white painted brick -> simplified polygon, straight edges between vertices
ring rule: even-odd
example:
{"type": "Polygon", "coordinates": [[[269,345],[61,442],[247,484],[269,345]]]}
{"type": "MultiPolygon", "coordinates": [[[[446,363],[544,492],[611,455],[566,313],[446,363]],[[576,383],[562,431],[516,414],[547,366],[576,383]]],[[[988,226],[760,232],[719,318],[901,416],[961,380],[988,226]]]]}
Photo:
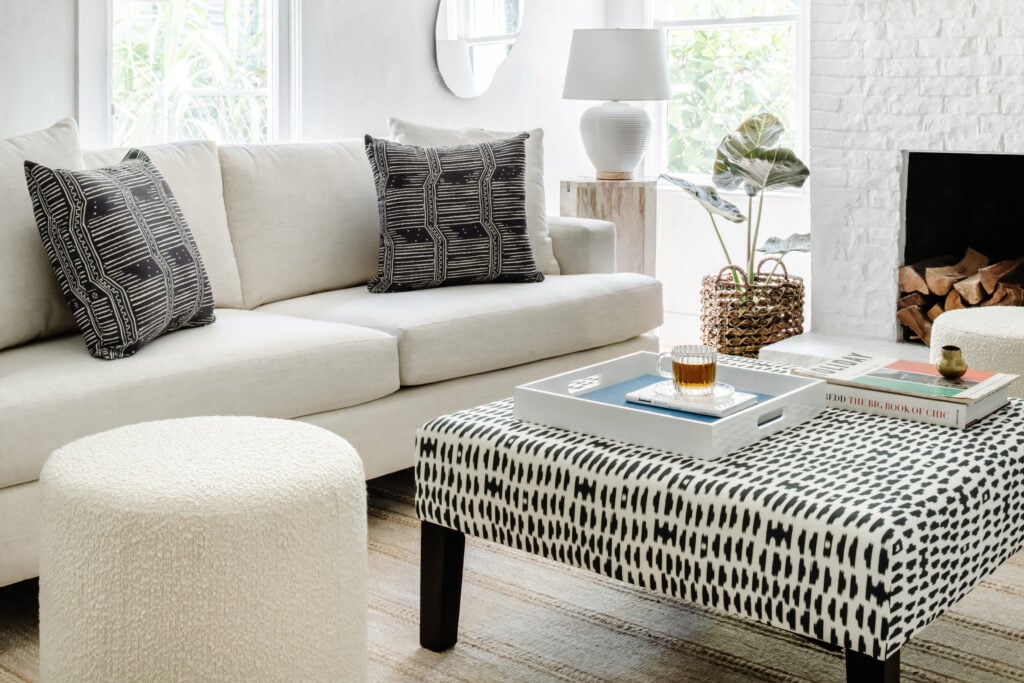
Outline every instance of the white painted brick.
{"type": "Polygon", "coordinates": [[[869,227],[868,231],[865,236],[869,243],[878,243],[876,235],[872,230],[879,225],[889,225],[891,221],[892,212],[888,209],[864,207],[856,207],[851,209],[851,216],[855,225],[869,227]]]}
{"type": "Polygon", "coordinates": [[[918,87],[918,94],[925,95],[950,95],[973,96],[979,92],[979,79],[975,77],[963,76],[954,76],[952,77],[941,77],[921,79],[917,79],[918,87]]]}
{"type": "Polygon", "coordinates": [[[869,170],[851,170],[848,175],[848,183],[851,188],[867,190],[899,190],[899,185],[898,179],[893,174],[869,170]]]}
{"type": "Polygon", "coordinates": [[[812,149],[809,159],[812,166],[816,168],[820,166],[841,166],[846,167],[850,166],[855,152],[849,149],[836,148],[832,148],[821,146],[817,146],[812,149]]]}
{"type": "Polygon", "coordinates": [[[812,21],[811,28],[811,40],[816,41],[843,40],[860,40],[885,37],[885,22],[878,22],[864,21],[844,23],[828,23],[812,21]]]}
{"type": "Polygon", "coordinates": [[[1016,56],[1010,57],[1004,56],[998,58],[998,74],[1006,76],[1018,76],[1024,73],[1024,60],[1016,56]]]}
{"type": "Polygon", "coordinates": [[[818,6],[814,8],[814,22],[839,23],[845,23],[858,22],[864,19],[864,11],[862,6],[855,3],[847,3],[849,4],[829,5],[818,6]]]}
{"type": "Polygon", "coordinates": [[[866,197],[865,193],[860,190],[845,188],[829,188],[828,193],[824,192],[824,188],[820,191],[812,192],[812,203],[814,203],[814,197],[818,196],[818,205],[824,207],[849,207],[855,205],[860,205],[862,197],[866,197]]]}
{"type": "Polygon", "coordinates": [[[990,57],[999,57],[1003,56],[1024,58],[1024,43],[1019,36],[990,36],[982,40],[982,44],[977,53],[990,57]]]}
{"type": "Polygon", "coordinates": [[[993,95],[981,94],[970,98],[952,97],[943,98],[942,106],[932,109],[932,111],[940,111],[952,114],[993,114],[1003,112],[1002,98],[993,95]]]}
{"type": "Polygon", "coordinates": [[[943,141],[946,137],[943,131],[927,131],[922,130],[911,133],[903,134],[893,141],[893,149],[916,151],[932,151],[942,149],[943,141]]]}
{"type": "Polygon", "coordinates": [[[941,133],[953,131],[978,131],[978,117],[970,114],[957,114],[946,112],[924,114],[919,117],[921,130],[941,133]]]}
{"type": "Polygon", "coordinates": [[[818,130],[857,131],[863,131],[867,130],[867,124],[864,116],[855,113],[851,114],[836,113],[823,111],[812,111],[810,115],[810,125],[814,128],[818,130]]]}
{"type": "Polygon", "coordinates": [[[900,39],[910,37],[924,38],[933,37],[938,37],[943,26],[943,20],[935,18],[908,19],[892,20],[884,23],[885,30],[883,35],[888,38],[900,39]]]}
{"type": "Polygon", "coordinates": [[[967,55],[972,54],[976,48],[976,42],[974,38],[921,38],[917,40],[917,55],[921,57],[945,57],[967,55]]]}
{"type": "Polygon", "coordinates": [[[812,101],[815,94],[820,93],[840,95],[844,95],[859,90],[859,83],[855,82],[851,79],[842,77],[838,75],[816,75],[812,72],[810,79],[810,85],[812,101]]]}
{"type": "Polygon", "coordinates": [[[1017,132],[1010,134],[1004,134],[1001,147],[999,151],[1009,153],[1020,154],[1024,154],[1024,132],[1017,132]]]}
{"type": "Polygon", "coordinates": [[[918,40],[913,38],[905,38],[903,39],[871,39],[861,41],[861,50],[864,57],[883,59],[899,57],[911,57],[916,55],[918,40]]]}
{"type": "Polygon", "coordinates": [[[891,77],[882,77],[871,79],[862,85],[862,91],[868,95],[883,95],[889,97],[900,96],[904,94],[915,92],[919,79],[913,78],[896,78],[891,77]]]}
{"type": "Polygon", "coordinates": [[[997,95],[1014,95],[1021,92],[1021,79],[1016,77],[1003,76],[992,74],[986,74],[980,76],[977,83],[978,92],[997,95]]]}
{"type": "Polygon", "coordinates": [[[873,77],[882,75],[884,71],[884,62],[874,59],[856,58],[826,59],[811,57],[811,68],[813,72],[837,73],[846,77],[855,76],[864,76],[873,77]]]}
{"type": "Polygon", "coordinates": [[[841,98],[836,95],[820,93],[812,98],[810,105],[811,111],[836,112],[840,111],[841,102],[841,98]]]}
{"type": "Polygon", "coordinates": [[[899,193],[885,190],[869,190],[867,194],[867,206],[874,208],[884,208],[888,210],[892,210],[900,205],[900,197],[899,193]]]}
{"type": "Polygon", "coordinates": [[[864,44],[862,41],[847,40],[831,40],[829,41],[811,41],[810,46],[810,52],[813,57],[826,58],[836,58],[840,59],[860,57],[863,56],[864,44]]]}
{"type": "Polygon", "coordinates": [[[998,24],[998,34],[1005,37],[1024,36],[1024,15],[1009,15],[1000,17],[998,24]]]}
{"type": "Polygon", "coordinates": [[[939,73],[942,68],[942,61],[937,58],[892,58],[880,62],[885,76],[901,78],[906,77],[932,77],[939,73]]]}
{"type": "Polygon", "coordinates": [[[999,22],[986,13],[985,15],[965,16],[955,16],[941,20],[941,36],[949,38],[962,38],[983,37],[993,35],[998,35],[1000,29],[999,22]]]}
{"type": "Polygon", "coordinates": [[[960,57],[947,57],[938,61],[938,73],[943,76],[963,76],[976,75],[984,72],[991,60],[986,57],[978,56],[962,56],[960,57]]]}
{"type": "Polygon", "coordinates": [[[930,113],[942,110],[945,100],[943,97],[934,95],[921,95],[909,94],[894,98],[888,98],[886,102],[886,107],[885,111],[889,113],[918,114],[930,113]]]}
{"type": "Polygon", "coordinates": [[[813,172],[814,182],[824,187],[845,187],[848,182],[848,171],[842,168],[836,168],[824,167],[819,165],[814,167],[813,172]]]}
{"type": "Polygon", "coordinates": [[[1008,116],[1001,114],[983,114],[977,117],[977,129],[982,139],[999,134],[1014,135],[1024,133],[1024,118],[1015,116],[1008,116]]]}

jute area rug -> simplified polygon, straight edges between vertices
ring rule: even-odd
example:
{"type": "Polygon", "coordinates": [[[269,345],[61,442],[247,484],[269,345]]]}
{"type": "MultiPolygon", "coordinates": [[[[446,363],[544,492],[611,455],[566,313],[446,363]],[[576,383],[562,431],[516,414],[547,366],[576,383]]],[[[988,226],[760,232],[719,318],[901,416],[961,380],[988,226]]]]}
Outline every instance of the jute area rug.
{"type": "MultiPolygon", "coordinates": [[[[369,672],[373,681],[820,681],[844,681],[843,656],[777,630],[714,613],[582,571],[467,537],[460,642],[447,653],[435,654],[418,647],[418,589],[419,525],[413,510],[413,479],[408,471],[370,482],[369,516],[369,672]]],[[[1024,556],[1021,552],[912,641],[902,652],[904,681],[1024,681],[1024,556]]],[[[0,681],[38,681],[37,581],[29,581],[0,589],[0,681]]]]}

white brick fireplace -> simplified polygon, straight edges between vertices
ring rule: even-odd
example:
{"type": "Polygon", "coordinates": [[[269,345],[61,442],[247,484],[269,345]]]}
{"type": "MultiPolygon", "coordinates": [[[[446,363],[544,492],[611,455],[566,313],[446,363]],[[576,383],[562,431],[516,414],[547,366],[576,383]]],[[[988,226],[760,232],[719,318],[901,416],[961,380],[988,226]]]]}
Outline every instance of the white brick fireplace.
{"type": "MultiPolygon", "coordinates": [[[[1004,152],[1024,154],[1024,0],[810,0],[811,41],[810,98],[812,269],[813,276],[812,307],[814,332],[896,339],[896,271],[904,256],[901,223],[901,177],[906,151],[1004,152]]],[[[964,178],[965,183],[978,184],[982,179],[964,178]]]]}

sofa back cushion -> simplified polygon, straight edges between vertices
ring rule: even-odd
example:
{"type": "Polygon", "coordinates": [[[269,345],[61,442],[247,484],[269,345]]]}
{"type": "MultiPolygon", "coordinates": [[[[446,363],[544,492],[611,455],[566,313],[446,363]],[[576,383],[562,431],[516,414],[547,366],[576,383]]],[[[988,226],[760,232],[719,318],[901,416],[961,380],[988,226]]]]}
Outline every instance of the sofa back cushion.
{"type": "Polygon", "coordinates": [[[62,168],[81,169],[83,163],[76,123],[71,119],[66,119],[45,130],[31,133],[0,141],[0,293],[0,349],[73,331],[76,327],[58,286],[40,237],[25,179],[24,164],[26,160],[62,168]]]}
{"type": "MultiPolygon", "coordinates": [[[[227,223],[219,155],[216,143],[209,141],[188,141],[141,147],[170,187],[190,228],[203,260],[213,293],[215,305],[220,308],[242,308],[243,304],[240,279],[227,223]]],[[[119,163],[125,154],[128,148],[113,148],[101,150],[84,150],[83,155],[85,168],[98,168],[119,163]]]]}
{"type": "Polygon", "coordinates": [[[376,272],[379,231],[374,184],[361,139],[329,142],[265,145],[223,146],[219,149],[227,217],[239,271],[245,308],[251,308],[278,300],[366,283],[376,272]]]}

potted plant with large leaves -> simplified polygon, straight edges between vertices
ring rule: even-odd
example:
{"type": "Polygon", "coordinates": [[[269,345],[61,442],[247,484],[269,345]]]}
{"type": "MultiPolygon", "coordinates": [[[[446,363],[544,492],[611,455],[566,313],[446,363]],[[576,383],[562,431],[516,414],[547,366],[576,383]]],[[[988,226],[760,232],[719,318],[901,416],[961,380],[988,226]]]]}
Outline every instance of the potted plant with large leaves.
{"type": "Polygon", "coordinates": [[[742,190],[748,198],[746,215],[735,205],[721,198],[714,187],[699,185],[669,174],[661,175],[694,197],[707,211],[727,264],[717,275],[707,275],[702,279],[701,302],[701,337],[703,343],[715,346],[723,352],[755,357],[761,347],[802,332],[804,287],[801,278],[789,275],[781,259],[790,251],[810,251],[810,235],[794,234],[784,239],[772,238],[757,248],[766,191],[786,187],[801,187],[809,175],[809,170],[790,148],[775,146],[785,130],[778,118],[764,112],[748,119],[722,140],[717,149],[712,178],[715,185],[724,190],[742,190]],[[714,216],[719,216],[733,223],[746,223],[746,246],[741,264],[731,257],[714,216]],[[755,265],[757,251],[769,256],[755,265]],[[764,273],[763,265],[772,262],[772,271],[764,273]]]}

